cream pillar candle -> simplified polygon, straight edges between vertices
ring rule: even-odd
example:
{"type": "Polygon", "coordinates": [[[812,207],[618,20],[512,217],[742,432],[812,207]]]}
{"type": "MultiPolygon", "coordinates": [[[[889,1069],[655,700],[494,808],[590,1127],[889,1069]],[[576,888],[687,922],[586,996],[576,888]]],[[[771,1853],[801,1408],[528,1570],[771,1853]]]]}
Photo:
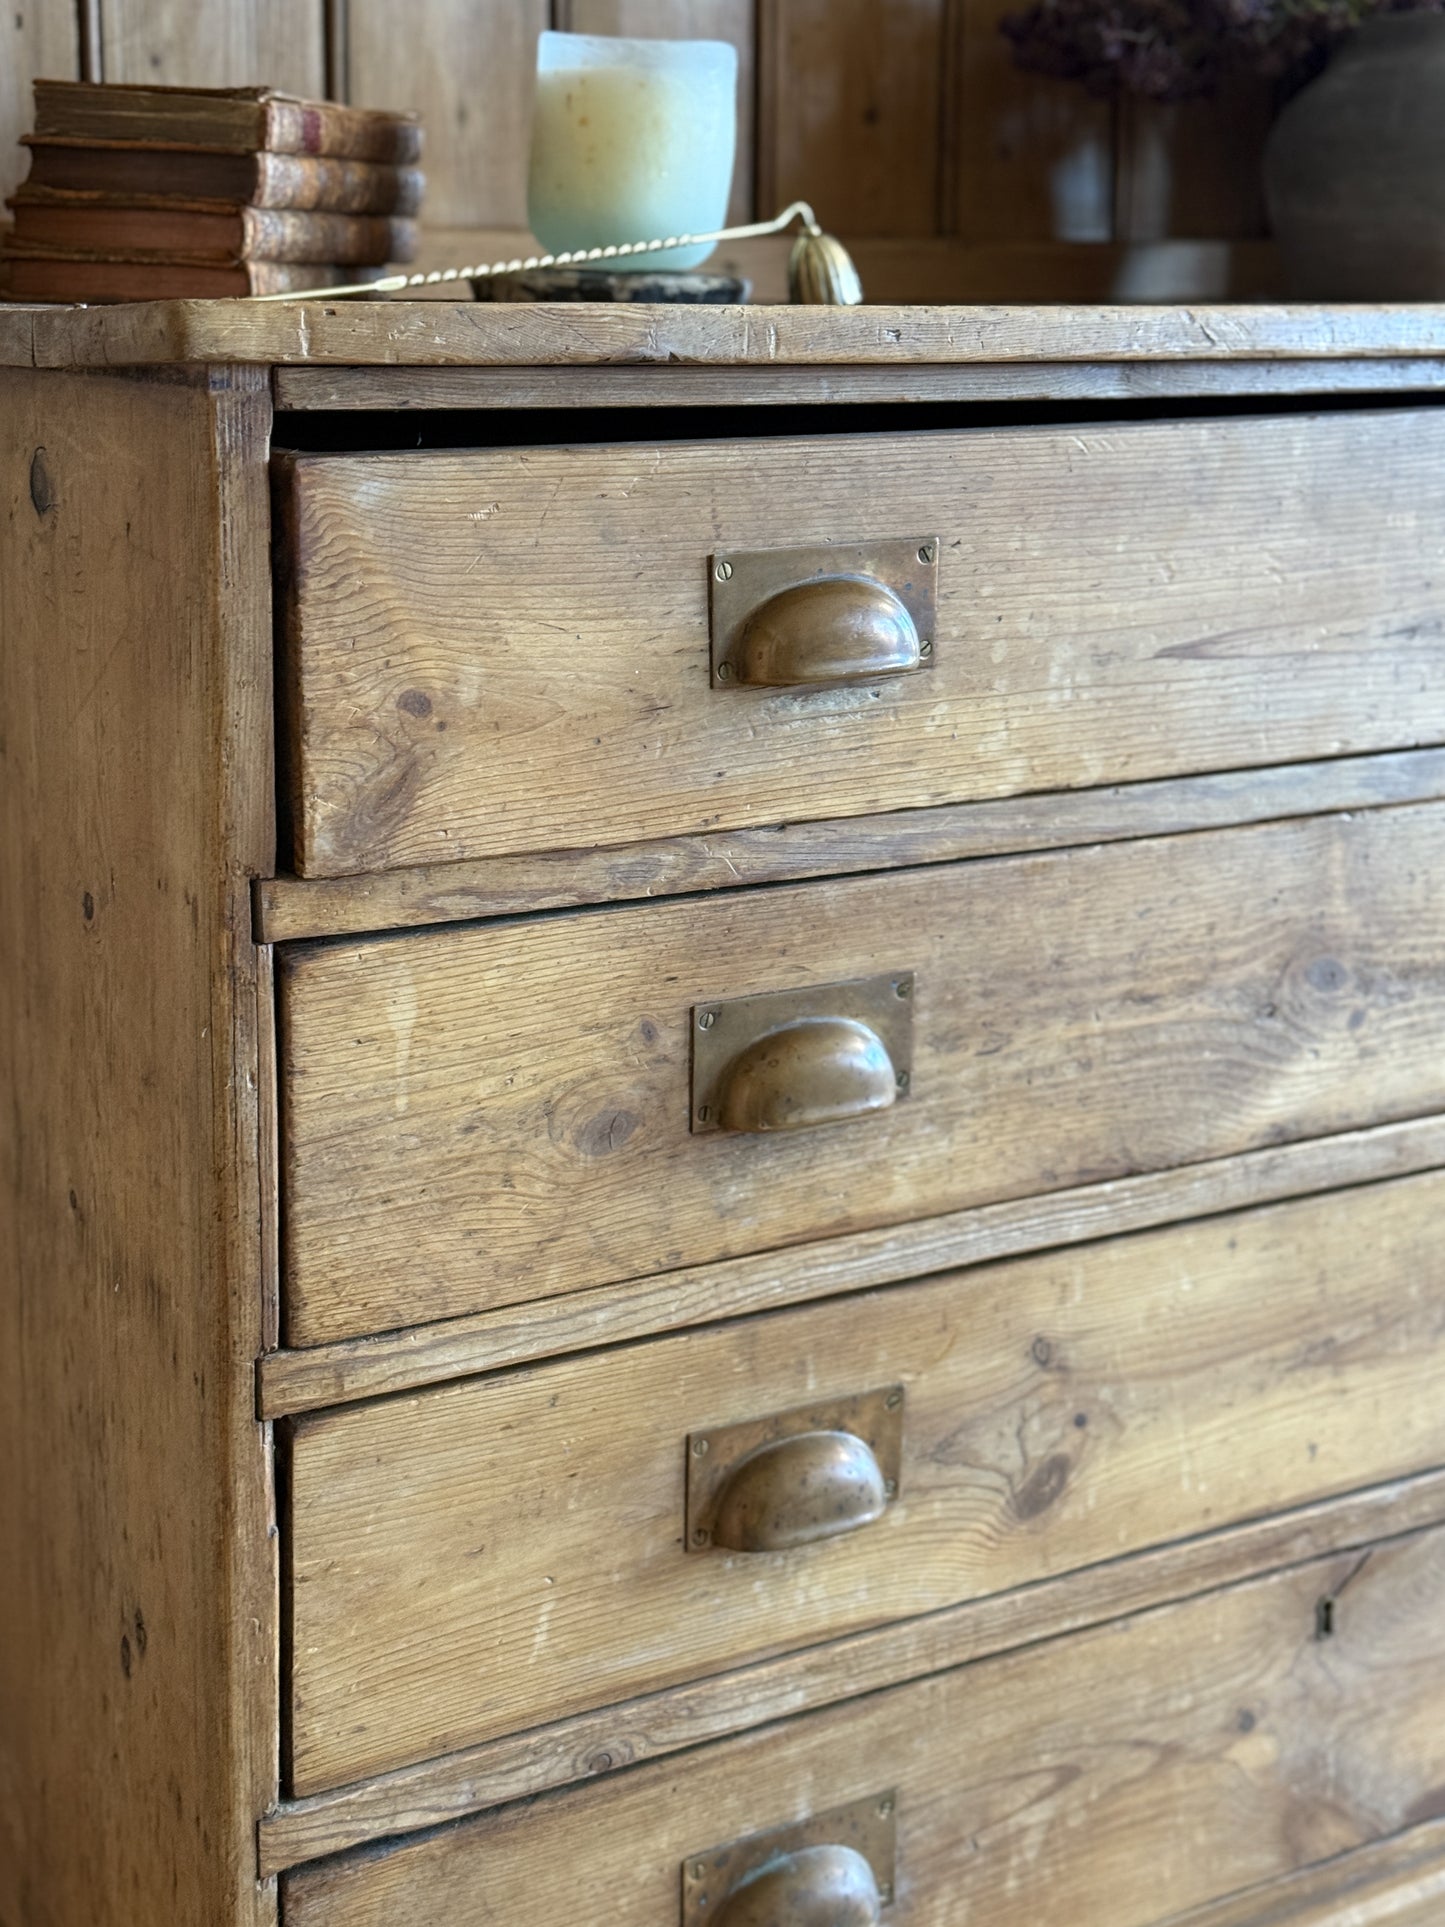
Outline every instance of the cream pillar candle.
{"type": "MultiPolygon", "coordinates": [[[[551,252],[721,228],[725,220],[735,154],[737,61],[736,49],[724,42],[636,40],[547,32],[540,34],[528,197],[529,225],[551,252]]],[[[606,263],[610,271],[686,270],[698,266],[712,250],[704,245],[606,263]]]]}

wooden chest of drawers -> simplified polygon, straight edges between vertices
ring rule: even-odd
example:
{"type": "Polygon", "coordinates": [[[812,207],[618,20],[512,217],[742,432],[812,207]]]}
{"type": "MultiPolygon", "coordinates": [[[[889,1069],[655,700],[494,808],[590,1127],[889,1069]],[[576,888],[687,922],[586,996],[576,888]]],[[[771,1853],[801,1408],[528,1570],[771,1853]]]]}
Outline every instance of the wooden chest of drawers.
{"type": "Polygon", "coordinates": [[[1445,325],[1435,310],[668,311],[165,304],[123,311],[0,310],[6,477],[0,553],[0,921],[4,1658],[0,1665],[0,1923],[5,1927],[345,1927],[619,1922],[619,1927],[1422,1927],[1445,1914],[1445,907],[1445,325]]]}

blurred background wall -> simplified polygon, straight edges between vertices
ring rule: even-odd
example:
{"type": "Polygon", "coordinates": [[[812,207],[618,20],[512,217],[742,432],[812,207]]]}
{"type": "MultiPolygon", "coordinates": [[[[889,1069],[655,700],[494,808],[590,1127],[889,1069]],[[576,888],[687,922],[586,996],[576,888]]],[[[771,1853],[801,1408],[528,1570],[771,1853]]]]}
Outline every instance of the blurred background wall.
{"type": "MultiPolygon", "coordinates": [[[[771,213],[796,195],[812,199],[824,224],[856,243],[871,297],[901,299],[1100,298],[1108,294],[1176,296],[1269,292],[1257,163],[1269,113],[1264,89],[1174,108],[1092,101],[1078,86],[1016,73],[996,21],[1014,0],[11,0],[0,22],[0,185],[7,194],[26,167],[15,141],[29,124],[29,80],[38,75],[220,86],[266,82],[297,92],[423,111],[428,131],[426,221],[440,230],[524,228],[526,145],[535,36],[544,27],[626,34],[707,36],[735,40],[742,56],[740,153],[732,218],[771,213]]],[[[428,242],[433,260],[455,253],[460,243],[444,232],[428,242]]]]}

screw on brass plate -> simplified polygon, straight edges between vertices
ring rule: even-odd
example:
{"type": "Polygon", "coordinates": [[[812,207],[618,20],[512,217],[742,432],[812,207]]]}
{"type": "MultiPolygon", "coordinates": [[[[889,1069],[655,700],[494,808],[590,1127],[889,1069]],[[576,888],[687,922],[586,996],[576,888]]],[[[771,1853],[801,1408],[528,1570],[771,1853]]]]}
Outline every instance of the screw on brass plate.
{"type": "Polygon", "coordinates": [[[896,1410],[903,1404],[903,1391],[896,1389],[886,1394],[885,1405],[888,1410],[896,1410]]]}
{"type": "Polygon", "coordinates": [[[700,1013],[697,1020],[699,1029],[708,1030],[712,1028],[716,1020],[717,1013],[712,1010],[707,1010],[700,1013]]]}
{"type": "Polygon", "coordinates": [[[926,659],[931,657],[934,647],[932,639],[922,638],[919,644],[919,653],[921,658],[926,659]]]}
{"type": "Polygon", "coordinates": [[[890,1478],[885,1480],[884,1485],[884,1489],[887,1496],[891,1498],[897,1495],[898,1485],[896,1479],[890,1478]]]}
{"type": "Polygon", "coordinates": [[[919,562],[926,564],[932,564],[936,552],[933,544],[925,544],[920,546],[917,552],[919,562]]]}
{"type": "Polygon", "coordinates": [[[690,1872],[692,1879],[699,1881],[705,1878],[707,1871],[705,1861],[696,1861],[691,1865],[690,1872]]]}
{"type": "Polygon", "coordinates": [[[879,1801],[877,1809],[879,1816],[886,1819],[891,1815],[894,1809],[894,1800],[890,1797],[885,1797],[879,1801]]]}
{"type": "Polygon", "coordinates": [[[908,978],[903,978],[896,981],[894,985],[895,995],[901,999],[907,999],[912,993],[912,980],[908,978]]]}
{"type": "Polygon", "coordinates": [[[696,1439],[693,1443],[692,1449],[694,1456],[703,1457],[709,1452],[710,1442],[706,1437],[696,1439]]]}
{"type": "Polygon", "coordinates": [[[891,1904],[894,1897],[894,1891],[892,1883],[886,1882],[879,1886],[878,1890],[880,1902],[885,1905],[891,1904]]]}
{"type": "Polygon", "coordinates": [[[733,565],[729,562],[725,560],[717,562],[715,569],[716,579],[723,581],[730,579],[733,574],[733,565]]]}
{"type": "Polygon", "coordinates": [[[699,1123],[706,1123],[710,1115],[710,1107],[704,1104],[698,1107],[696,1115],[699,1123]]]}
{"type": "Polygon", "coordinates": [[[728,661],[722,661],[717,668],[717,674],[718,680],[723,681],[730,679],[733,673],[732,666],[728,661]]]}
{"type": "Polygon", "coordinates": [[[902,1070],[898,1072],[896,1081],[897,1087],[900,1092],[905,1092],[909,1089],[910,1077],[908,1070],[902,1070]]]}
{"type": "Polygon", "coordinates": [[[692,1543],[696,1546],[704,1546],[709,1543],[710,1535],[705,1528],[696,1528],[692,1534],[692,1543]]]}

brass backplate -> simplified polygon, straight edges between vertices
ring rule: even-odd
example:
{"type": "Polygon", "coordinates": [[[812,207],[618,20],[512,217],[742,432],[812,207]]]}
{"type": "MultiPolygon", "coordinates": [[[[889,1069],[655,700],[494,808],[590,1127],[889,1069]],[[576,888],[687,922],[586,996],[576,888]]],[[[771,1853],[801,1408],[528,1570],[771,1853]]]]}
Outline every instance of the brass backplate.
{"type": "Polygon", "coordinates": [[[897,1072],[899,1101],[909,1096],[912,1084],[914,972],[901,969],[870,978],[755,995],[695,1006],[692,1015],[691,1128],[695,1134],[718,1131],[720,1085],[730,1065],[747,1046],[767,1033],[806,1017],[843,1017],[865,1022],[882,1040],[897,1072]]]}
{"type": "Polygon", "coordinates": [[[709,557],[711,678],[714,687],[735,687],[732,652],[746,621],[756,608],[784,590],[821,578],[860,574],[881,581],[902,600],[918,632],[922,658],[919,668],[929,668],[936,657],[936,619],[940,540],[930,535],[853,543],[824,544],[751,551],[723,551],[709,557]]]}
{"type": "Polygon", "coordinates": [[[736,1467],[761,1447],[801,1434],[824,1431],[847,1431],[867,1444],[878,1462],[890,1500],[897,1496],[901,1475],[902,1441],[905,1396],[903,1386],[892,1385],[688,1435],[686,1450],[686,1544],[688,1551],[703,1552],[710,1548],[716,1508],[736,1467]]]}
{"type": "Polygon", "coordinates": [[[833,1845],[852,1847],[870,1863],[884,1906],[893,1901],[896,1879],[896,1792],[888,1789],[769,1832],[752,1835],[689,1857],[682,1868],[682,1927],[709,1927],[723,1901],[752,1874],[775,1858],[810,1847],[833,1845]]]}

